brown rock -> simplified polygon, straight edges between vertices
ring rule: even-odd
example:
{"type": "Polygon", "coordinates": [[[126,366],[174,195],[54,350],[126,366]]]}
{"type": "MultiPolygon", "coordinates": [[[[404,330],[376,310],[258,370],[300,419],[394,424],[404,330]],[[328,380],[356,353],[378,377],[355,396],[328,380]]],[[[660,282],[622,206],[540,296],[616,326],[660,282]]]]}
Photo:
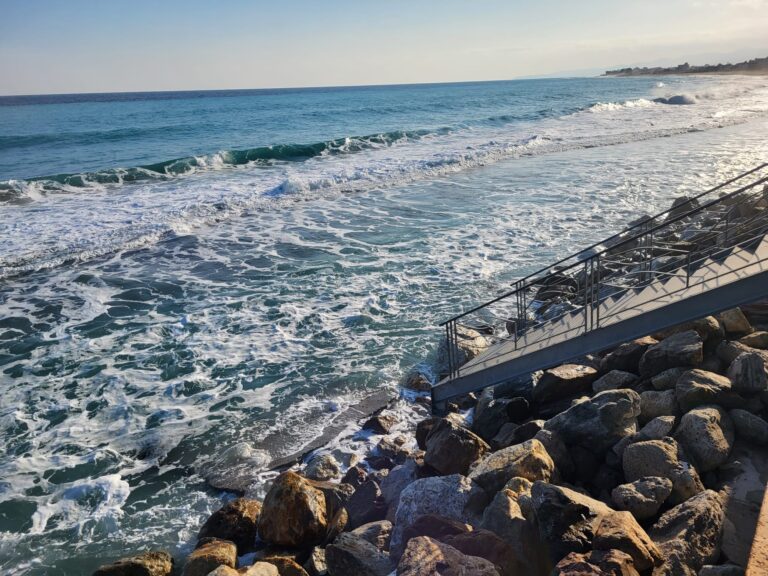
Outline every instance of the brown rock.
{"type": "Polygon", "coordinates": [[[711,340],[721,340],[724,336],[724,329],[720,322],[713,316],[709,316],[681,324],[653,335],[657,340],[662,340],[678,333],[693,330],[698,333],[703,342],[707,342],[711,340]]]}
{"type": "Polygon", "coordinates": [[[602,517],[614,511],[600,501],[565,487],[549,484],[545,482],[534,482],[531,493],[531,500],[536,512],[540,538],[548,547],[551,560],[556,562],[570,552],[586,552],[591,549],[593,536],[602,517]]]}
{"type": "Polygon", "coordinates": [[[695,367],[703,362],[703,344],[699,334],[692,330],[674,335],[650,347],[641,358],[639,366],[639,373],[641,377],[650,378],[668,369],[683,366],[695,367]]]}
{"type": "Polygon", "coordinates": [[[492,453],[479,461],[468,477],[486,490],[489,494],[493,494],[502,488],[511,478],[520,477],[533,481],[538,480],[549,480],[554,472],[554,463],[541,442],[534,439],[492,453]]]}
{"type": "Polygon", "coordinates": [[[455,548],[428,537],[421,536],[410,540],[398,564],[397,571],[398,576],[419,576],[430,575],[453,576],[500,576],[493,563],[483,558],[465,555],[455,548]]]}
{"type": "Polygon", "coordinates": [[[596,369],[588,366],[573,364],[565,364],[555,368],[545,370],[533,389],[533,399],[536,404],[542,404],[555,401],[589,392],[592,384],[597,378],[598,373],[596,369]]]}
{"type": "Polygon", "coordinates": [[[482,529],[445,538],[443,542],[453,547],[467,556],[484,558],[493,564],[501,576],[517,576],[524,573],[522,567],[512,546],[492,532],[482,529]]]}
{"type": "Polygon", "coordinates": [[[730,379],[720,375],[702,370],[694,369],[683,374],[677,381],[675,389],[675,397],[681,410],[686,412],[696,407],[709,404],[719,404],[729,407],[740,407],[744,403],[743,399],[733,392],[730,379]]]}
{"type": "Polygon", "coordinates": [[[237,559],[237,548],[233,542],[211,538],[193,551],[188,558],[183,571],[183,576],[206,576],[215,569],[220,566],[235,567],[237,559]]]}
{"type": "Polygon", "coordinates": [[[670,479],[656,476],[650,476],[641,478],[633,482],[617,486],[612,492],[612,499],[616,509],[630,511],[637,519],[644,520],[655,516],[672,491],[673,484],[670,479]]]}
{"type": "Polygon", "coordinates": [[[593,549],[598,550],[619,550],[628,554],[632,557],[636,569],[642,572],[662,563],[663,559],[661,552],[637,522],[630,512],[621,511],[602,516],[593,539],[593,549]]]}
{"type": "Polygon", "coordinates": [[[703,485],[695,469],[686,462],[681,456],[682,451],[675,440],[671,438],[664,438],[660,440],[651,440],[638,442],[625,447],[622,460],[624,474],[627,482],[633,482],[649,476],[656,476],[670,479],[673,485],[671,499],[674,504],[684,501],[703,490],[703,485]]]}
{"type": "Polygon", "coordinates": [[[407,375],[402,384],[403,387],[407,389],[424,392],[425,391],[430,391],[432,387],[428,378],[419,372],[412,372],[407,375]]]}
{"type": "Polygon", "coordinates": [[[222,565],[223,566],[219,566],[208,574],[208,576],[240,576],[240,572],[231,567],[222,565]]]}
{"type": "Polygon", "coordinates": [[[259,537],[269,543],[291,547],[308,546],[322,542],[326,535],[328,523],[325,494],[309,481],[289,470],[276,478],[264,501],[259,521],[258,529],[259,537]]]}
{"type": "Polygon", "coordinates": [[[377,482],[369,479],[357,488],[345,505],[348,516],[348,528],[355,528],[370,522],[384,519],[387,510],[387,506],[382,496],[380,488],[377,482]]]}
{"type": "MultiPolygon", "coordinates": [[[[280,575],[276,566],[272,564],[264,562],[257,562],[247,567],[243,568],[236,572],[241,576],[280,576],[280,575]]],[[[319,574],[312,574],[309,576],[322,576],[319,574]]]]}
{"type": "Polygon", "coordinates": [[[592,383],[592,388],[595,393],[602,392],[608,390],[627,388],[632,388],[638,382],[639,378],[637,375],[632,373],[618,370],[613,370],[599,378],[592,383]]]}
{"type": "Polygon", "coordinates": [[[363,483],[367,478],[368,475],[366,470],[360,466],[356,465],[349,468],[343,477],[341,481],[342,484],[347,484],[356,487],[363,483]]]}
{"type": "Polygon", "coordinates": [[[760,445],[768,445],[768,423],[762,418],[744,410],[734,409],[728,412],[734,425],[737,436],[745,441],[760,445]]]}
{"type": "MultiPolygon", "coordinates": [[[[310,553],[309,558],[304,563],[302,567],[307,572],[309,576],[328,576],[327,564],[326,563],[325,549],[320,547],[314,547],[310,553]]],[[[275,575],[278,576],[276,568],[275,570],[275,575]]]]}
{"type": "Polygon", "coordinates": [[[639,576],[638,571],[634,568],[631,556],[618,550],[594,551],[587,553],[570,553],[557,563],[552,576],[639,576]]]}
{"type": "Polygon", "coordinates": [[[150,551],[132,557],[121,559],[111,564],[102,566],[94,572],[94,576],[169,576],[173,568],[173,559],[167,552],[161,551],[150,551]]]}
{"type": "Polygon", "coordinates": [[[643,422],[647,422],[659,417],[678,415],[679,411],[678,405],[674,389],[661,391],[649,390],[640,393],[640,402],[641,410],[640,417],[643,422]]]}
{"type": "Polygon", "coordinates": [[[434,514],[425,514],[417,518],[412,524],[405,528],[403,535],[403,541],[406,542],[413,538],[420,536],[427,536],[442,541],[448,537],[472,531],[472,526],[459,521],[434,514]]]}
{"type": "Polygon", "coordinates": [[[743,337],[739,339],[740,343],[753,348],[765,350],[768,349],[768,332],[764,331],[757,331],[743,337]]]}
{"type": "Polygon", "coordinates": [[[718,406],[703,406],[687,413],[683,416],[675,433],[676,438],[699,471],[706,472],[715,469],[726,461],[733,445],[735,435],[733,424],[728,414],[718,406]]]}
{"type": "Polygon", "coordinates": [[[678,367],[666,370],[658,374],[651,379],[651,383],[654,388],[659,391],[670,390],[674,390],[677,381],[684,373],[688,371],[688,368],[684,367],[678,367]]]}
{"type": "Polygon", "coordinates": [[[724,513],[722,502],[717,492],[706,490],[663,514],[650,530],[649,535],[658,546],[665,558],[665,563],[654,571],[654,576],[662,576],[695,575],[703,565],[712,563],[718,556],[724,513]]]}
{"type": "Polygon", "coordinates": [[[397,423],[397,419],[393,415],[379,414],[371,417],[363,424],[362,429],[373,432],[375,434],[389,434],[393,427],[397,423]]]}
{"type": "Polygon", "coordinates": [[[393,568],[388,554],[382,551],[359,535],[351,533],[342,533],[333,542],[326,547],[326,561],[330,576],[387,576],[393,568]]]}
{"type": "Polygon", "coordinates": [[[302,566],[292,559],[287,557],[273,556],[271,557],[263,558],[263,562],[271,564],[277,567],[280,576],[309,576],[302,566]]]}
{"type": "Polygon", "coordinates": [[[309,461],[303,472],[306,478],[319,481],[327,481],[336,479],[341,476],[341,469],[339,463],[332,454],[315,454],[309,461]]]}
{"type": "Polygon", "coordinates": [[[621,345],[603,358],[601,362],[601,372],[608,372],[612,370],[619,370],[633,373],[637,373],[640,360],[649,347],[657,343],[657,339],[647,336],[621,345]]]}
{"type": "Polygon", "coordinates": [[[747,319],[742,312],[740,308],[737,307],[721,313],[719,317],[724,327],[725,331],[728,335],[744,335],[752,333],[754,330],[747,319]]]}
{"type": "Polygon", "coordinates": [[[442,474],[447,475],[457,473],[465,476],[471,465],[490,451],[490,446],[481,438],[469,430],[444,419],[437,424],[427,438],[424,462],[442,474]]]}
{"type": "Polygon", "coordinates": [[[402,464],[411,452],[407,446],[408,439],[404,434],[393,437],[385,437],[380,440],[376,447],[376,449],[379,455],[389,459],[396,464],[402,464]]]}
{"type": "Polygon", "coordinates": [[[422,450],[426,450],[426,440],[432,429],[443,419],[439,417],[430,417],[419,422],[416,427],[415,436],[418,447],[422,450]]]}
{"type": "Polygon", "coordinates": [[[362,538],[375,546],[382,551],[388,550],[392,529],[392,523],[387,520],[382,520],[371,522],[358,527],[351,531],[351,533],[362,538]]]}
{"type": "Polygon", "coordinates": [[[768,388],[768,379],[766,375],[765,360],[764,356],[760,354],[752,352],[745,352],[738,355],[733,361],[728,369],[728,376],[733,383],[733,388],[734,392],[747,395],[757,394],[764,391],[768,388]]]}
{"type": "Polygon", "coordinates": [[[244,498],[238,498],[226,504],[211,515],[201,528],[198,534],[199,539],[213,537],[234,542],[238,548],[241,555],[247,552],[253,547],[257,532],[259,516],[262,508],[260,501],[244,498]]]}

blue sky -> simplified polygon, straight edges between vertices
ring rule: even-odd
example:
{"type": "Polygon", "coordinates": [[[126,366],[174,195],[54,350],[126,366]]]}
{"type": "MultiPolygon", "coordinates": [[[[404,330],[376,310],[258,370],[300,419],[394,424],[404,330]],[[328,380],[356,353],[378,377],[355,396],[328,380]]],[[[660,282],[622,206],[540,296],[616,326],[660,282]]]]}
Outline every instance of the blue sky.
{"type": "Polygon", "coordinates": [[[642,64],[700,63],[768,56],[768,0],[312,0],[152,0],[0,0],[0,94],[314,86],[503,79],[525,76],[594,74],[608,67],[642,64]]]}

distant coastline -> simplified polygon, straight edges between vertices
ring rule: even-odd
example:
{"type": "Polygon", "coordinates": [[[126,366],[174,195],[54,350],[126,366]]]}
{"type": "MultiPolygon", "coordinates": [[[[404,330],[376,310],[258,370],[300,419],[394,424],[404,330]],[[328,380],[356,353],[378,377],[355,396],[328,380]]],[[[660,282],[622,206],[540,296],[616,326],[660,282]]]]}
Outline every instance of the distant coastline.
{"type": "Polygon", "coordinates": [[[764,57],[733,64],[724,64],[693,66],[687,63],[672,67],[654,67],[650,68],[646,67],[640,68],[638,67],[609,70],[604,73],[604,76],[634,76],[657,75],[700,74],[734,74],[763,75],[768,74],[768,57],[764,57]]]}

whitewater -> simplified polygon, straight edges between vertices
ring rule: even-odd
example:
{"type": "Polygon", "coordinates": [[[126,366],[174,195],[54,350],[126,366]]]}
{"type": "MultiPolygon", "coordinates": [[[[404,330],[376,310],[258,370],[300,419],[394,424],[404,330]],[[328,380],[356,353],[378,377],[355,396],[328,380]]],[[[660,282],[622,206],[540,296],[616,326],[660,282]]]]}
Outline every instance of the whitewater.
{"type": "Polygon", "coordinates": [[[703,77],[558,79],[465,84],[325,89],[0,98],[0,435],[0,570],[10,574],[89,574],[102,561],[153,545],[180,552],[188,550],[201,520],[228,495],[210,486],[209,470],[236,467],[245,473],[250,490],[259,495],[273,459],[300,451],[351,404],[383,388],[396,396],[398,381],[416,365],[427,371],[439,339],[439,321],[504,289],[513,280],[622,228],[629,219],[666,208],[673,197],[700,191],[768,159],[768,82],[767,78],[703,77]]]}

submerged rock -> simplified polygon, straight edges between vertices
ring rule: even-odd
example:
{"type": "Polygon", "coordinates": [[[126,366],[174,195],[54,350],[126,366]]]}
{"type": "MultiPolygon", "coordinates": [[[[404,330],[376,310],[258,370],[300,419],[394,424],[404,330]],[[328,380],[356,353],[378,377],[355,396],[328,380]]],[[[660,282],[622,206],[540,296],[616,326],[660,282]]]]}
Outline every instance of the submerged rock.
{"type": "Polygon", "coordinates": [[[259,516],[261,511],[261,502],[245,498],[238,498],[228,503],[212,514],[201,528],[198,534],[199,539],[213,537],[234,542],[238,548],[239,554],[244,554],[254,545],[257,533],[259,516]]]}
{"type": "Polygon", "coordinates": [[[654,571],[654,576],[695,576],[704,564],[709,564],[717,559],[724,516],[723,505],[717,493],[709,489],[664,513],[650,530],[649,534],[661,551],[665,558],[665,563],[654,571]]]}
{"type": "Polygon", "coordinates": [[[173,559],[167,552],[161,551],[150,551],[132,557],[121,559],[111,564],[101,566],[95,571],[93,576],[169,576],[173,568],[173,559]]]}
{"type": "Polygon", "coordinates": [[[258,532],[261,539],[272,544],[291,547],[308,546],[322,542],[328,529],[329,520],[327,513],[324,493],[309,481],[294,472],[287,471],[276,478],[264,501],[259,521],[258,532]]]}
{"type": "Polygon", "coordinates": [[[483,558],[465,555],[455,548],[428,537],[422,536],[410,539],[397,567],[397,576],[422,576],[428,574],[441,574],[448,576],[470,575],[475,576],[500,576],[493,563],[483,558]]]}
{"type": "Polygon", "coordinates": [[[683,416],[675,433],[676,438],[699,471],[706,472],[715,469],[726,461],[733,445],[734,439],[734,427],[729,415],[720,406],[706,406],[689,411],[683,416]]]}

